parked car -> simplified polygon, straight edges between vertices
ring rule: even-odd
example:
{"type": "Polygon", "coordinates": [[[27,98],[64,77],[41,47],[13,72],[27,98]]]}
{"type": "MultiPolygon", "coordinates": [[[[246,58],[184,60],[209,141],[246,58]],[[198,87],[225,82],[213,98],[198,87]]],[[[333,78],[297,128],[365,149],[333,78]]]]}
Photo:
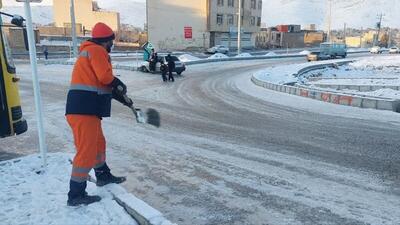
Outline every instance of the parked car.
{"type": "Polygon", "coordinates": [[[308,53],[306,57],[308,62],[313,61],[326,60],[331,58],[331,56],[330,55],[322,54],[320,53],[322,52],[317,51],[313,51],[313,52],[308,53]]]}
{"type": "Polygon", "coordinates": [[[370,53],[376,54],[380,54],[384,51],[378,46],[375,46],[370,49],[370,53]]]}
{"type": "MultiPolygon", "coordinates": [[[[186,69],[186,65],[182,62],[180,61],[178,57],[174,56],[171,56],[175,63],[175,67],[174,72],[175,72],[179,75],[181,75],[183,71],[187,70],[186,69]]],[[[161,72],[160,68],[161,66],[161,62],[168,64],[167,60],[166,59],[167,56],[162,55],[161,57],[159,54],[158,58],[158,62],[156,64],[156,73],[160,73],[161,72]]],[[[148,61],[143,61],[140,66],[139,69],[140,71],[145,72],[150,72],[149,63],[148,61]]]]}
{"type": "Polygon", "coordinates": [[[392,47],[389,49],[389,53],[392,54],[396,54],[400,53],[400,49],[397,47],[392,47]]]}
{"type": "Polygon", "coordinates": [[[227,54],[229,52],[229,48],[223,45],[217,45],[213,47],[212,47],[208,49],[207,48],[207,53],[213,53],[211,54],[220,53],[227,54]]]}

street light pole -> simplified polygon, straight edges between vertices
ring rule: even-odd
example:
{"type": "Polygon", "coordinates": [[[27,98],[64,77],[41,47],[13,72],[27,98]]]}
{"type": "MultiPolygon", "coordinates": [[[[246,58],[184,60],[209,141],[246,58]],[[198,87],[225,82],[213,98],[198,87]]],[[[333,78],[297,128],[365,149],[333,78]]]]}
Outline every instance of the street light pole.
{"type": "Polygon", "coordinates": [[[74,4],[74,0],[70,0],[70,6],[71,24],[71,34],[73,45],[73,56],[75,59],[78,55],[77,39],[76,32],[76,26],[75,15],[74,4]]]}
{"type": "Polygon", "coordinates": [[[47,149],[44,130],[43,125],[42,106],[40,92],[40,87],[38,78],[37,74],[37,60],[36,55],[37,55],[34,36],[31,13],[30,0],[24,0],[24,6],[26,18],[26,23],[28,40],[30,60],[31,67],[32,71],[34,95],[35,101],[36,114],[38,131],[39,141],[39,146],[43,163],[43,171],[46,167],[46,157],[47,149]]]}
{"type": "Polygon", "coordinates": [[[237,51],[238,56],[241,52],[241,22],[242,24],[241,12],[242,0],[238,0],[238,33],[237,48],[238,48],[237,51]]]}
{"type": "Polygon", "coordinates": [[[328,42],[331,42],[331,30],[332,14],[332,0],[328,0],[329,2],[329,10],[328,25],[328,42]]]}

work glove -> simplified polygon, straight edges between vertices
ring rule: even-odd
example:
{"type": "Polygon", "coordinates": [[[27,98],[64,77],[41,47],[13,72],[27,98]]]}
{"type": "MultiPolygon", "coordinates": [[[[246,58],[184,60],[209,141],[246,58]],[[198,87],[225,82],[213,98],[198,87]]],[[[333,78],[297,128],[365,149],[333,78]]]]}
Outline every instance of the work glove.
{"type": "Polygon", "coordinates": [[[120,94],[121,96],[126,95],[127,91],[127,87],[126,86],[122,81],[115,77],[113,81],[112,81],[110,85],[111,85],[113,89],[113,93],[115,90],[115,92],[120,94]]]}
{"type": "Polygon", "coordinates": [[[133,103],[133,101],[125,94],[121,94],[118,90],[114,89],[113,88],[112,94],[112,98],[116,100],[126,106],[131,107],[132,107],[133,103]]]}

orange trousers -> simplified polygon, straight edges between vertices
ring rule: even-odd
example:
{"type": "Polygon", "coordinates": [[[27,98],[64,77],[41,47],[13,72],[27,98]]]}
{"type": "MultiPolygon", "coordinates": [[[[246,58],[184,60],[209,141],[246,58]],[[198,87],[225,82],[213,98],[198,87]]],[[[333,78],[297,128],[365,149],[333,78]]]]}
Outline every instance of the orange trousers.
{"type": "Polygon", "coordinates": [[[92,168],[98,168],[104,165],[106,156],[105,152],[106,148],[106,144],[102,129],[101,123],[101,119],[96,116],[90,115],[76,115],[70,114],[66,116],[66,117],[69,124],[73,132],[74,139],[74,143],[76,148],[76,154],[73,161],[73,166],[72,170],[71,179],[72,180],[79,183],[86,182],[89,173],[92,168]]]}

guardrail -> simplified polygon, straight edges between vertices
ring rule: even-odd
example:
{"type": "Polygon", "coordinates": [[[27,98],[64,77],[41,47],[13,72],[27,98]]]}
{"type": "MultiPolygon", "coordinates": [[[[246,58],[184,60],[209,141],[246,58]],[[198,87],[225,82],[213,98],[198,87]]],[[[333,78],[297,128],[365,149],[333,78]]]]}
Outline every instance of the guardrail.
{"type": "MultiPolygon", "coordinates": [[[[392,111],[396,112],[400,112],[400,100],[396,99],[385,98],[377,97],[368,97],[364,95],[359,95],[353,94],[343,93],[332,91],[320,90],[315,88],[311,88],[303,85],[298,85],[294,86],[285,84],[277,84],[260,79],[253,75],[251,80],[254,84],[268,89],[285,93],[313,99],[331,103],[343,105],[363,108],[367,108],[392,111]]],[[[299,76],[307,71],[308,72],[312,70],[324,68],[332,66],[338,65],[338,63],[325,63],[327,64],[314,65],[303,68],[293,73],[297,76],[299,76]]],[[[347,62],[341,62],[342,65],[347,62]]]]}

